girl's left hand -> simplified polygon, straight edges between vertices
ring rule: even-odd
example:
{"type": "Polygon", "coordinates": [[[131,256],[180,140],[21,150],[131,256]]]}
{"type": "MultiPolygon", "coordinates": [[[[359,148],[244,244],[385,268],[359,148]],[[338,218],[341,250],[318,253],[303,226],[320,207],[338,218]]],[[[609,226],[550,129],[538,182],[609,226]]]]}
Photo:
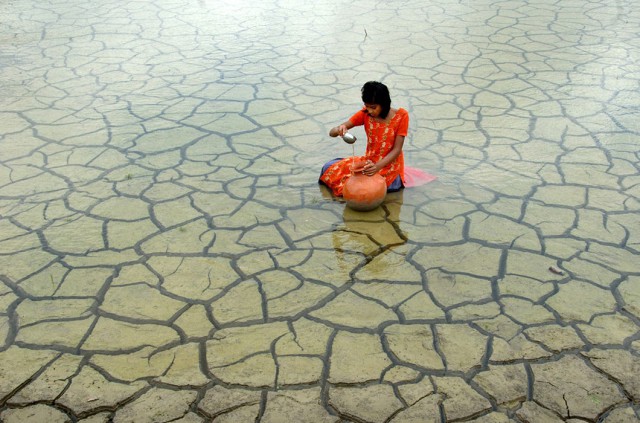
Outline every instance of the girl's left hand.
{"type": "Polygon", "coordinates": [[[366,175],[371,176],[378,172],[379,170],[377,164],[371,161],[372,160],[367,160],[367,161],[363,169],[363,173],[366,175]]]}

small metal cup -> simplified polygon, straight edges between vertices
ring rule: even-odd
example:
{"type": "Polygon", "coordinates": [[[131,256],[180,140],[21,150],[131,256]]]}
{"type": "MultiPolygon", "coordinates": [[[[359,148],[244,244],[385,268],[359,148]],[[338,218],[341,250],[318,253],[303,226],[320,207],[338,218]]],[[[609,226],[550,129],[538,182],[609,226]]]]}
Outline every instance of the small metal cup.
{"type": "Polygon", "coordinates": [[[349,144],[353,144],[356,140],[357,139],[354,135],[347,132],[342,137],[342,138],[345,142],[349,144]]]}

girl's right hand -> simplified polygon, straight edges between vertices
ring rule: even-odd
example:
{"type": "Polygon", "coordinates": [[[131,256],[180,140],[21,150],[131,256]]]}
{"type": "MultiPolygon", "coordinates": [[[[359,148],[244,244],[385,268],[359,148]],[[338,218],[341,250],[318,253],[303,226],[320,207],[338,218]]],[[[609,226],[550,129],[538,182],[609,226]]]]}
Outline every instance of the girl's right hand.
{"type": "Polygon", "coordinates": [[[344,123],[332,128],[329,133],[330,137],[335,137],[339,136],[342,137],[347,133],[349,129],[352,125],[348,122],[344,123]]]}
{"type": "Polygon", "coordinates": [[[347,133],[347,126],[344,124],[340,125],[339,125],[332,129],[330,133],[328,134],[334,137],[340,137],[345,136],[343,135],[347,133]]]}

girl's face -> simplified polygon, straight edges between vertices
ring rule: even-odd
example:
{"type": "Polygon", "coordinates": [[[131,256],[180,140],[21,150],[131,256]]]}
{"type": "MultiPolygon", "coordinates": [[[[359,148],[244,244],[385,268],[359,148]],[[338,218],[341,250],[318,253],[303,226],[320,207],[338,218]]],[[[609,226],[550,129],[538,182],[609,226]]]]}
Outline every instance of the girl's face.
{"type": "Polygon", "coordinates": [[[379,116],[382,111],[382,106],[378,104],[376,104],[364,103],[364,105],[366,112],[370,117],[374,117],[375,118],[379,116]]]}

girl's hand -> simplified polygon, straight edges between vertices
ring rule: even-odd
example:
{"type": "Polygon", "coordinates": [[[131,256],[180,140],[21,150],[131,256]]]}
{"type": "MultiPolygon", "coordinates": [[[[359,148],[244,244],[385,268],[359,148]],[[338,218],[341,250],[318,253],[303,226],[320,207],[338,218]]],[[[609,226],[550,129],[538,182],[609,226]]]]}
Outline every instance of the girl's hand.
{"type": "Polygon", "coordinates": [[[344,134],[348,132],[348,128],[345,124],[341,124],[341,125],[335,127],[331,129],[329,134],[331,137],[335,137],[340,136],[340,137],[344,136],[344,134]]]}
{"type": "Polygon", "coordinates": [[[363,173],[366,175],[371,176],[375,174],[380,170],[377,164],[371,161],[372,160],[367,160],[367,161],[363,169],[363,173]]]}

